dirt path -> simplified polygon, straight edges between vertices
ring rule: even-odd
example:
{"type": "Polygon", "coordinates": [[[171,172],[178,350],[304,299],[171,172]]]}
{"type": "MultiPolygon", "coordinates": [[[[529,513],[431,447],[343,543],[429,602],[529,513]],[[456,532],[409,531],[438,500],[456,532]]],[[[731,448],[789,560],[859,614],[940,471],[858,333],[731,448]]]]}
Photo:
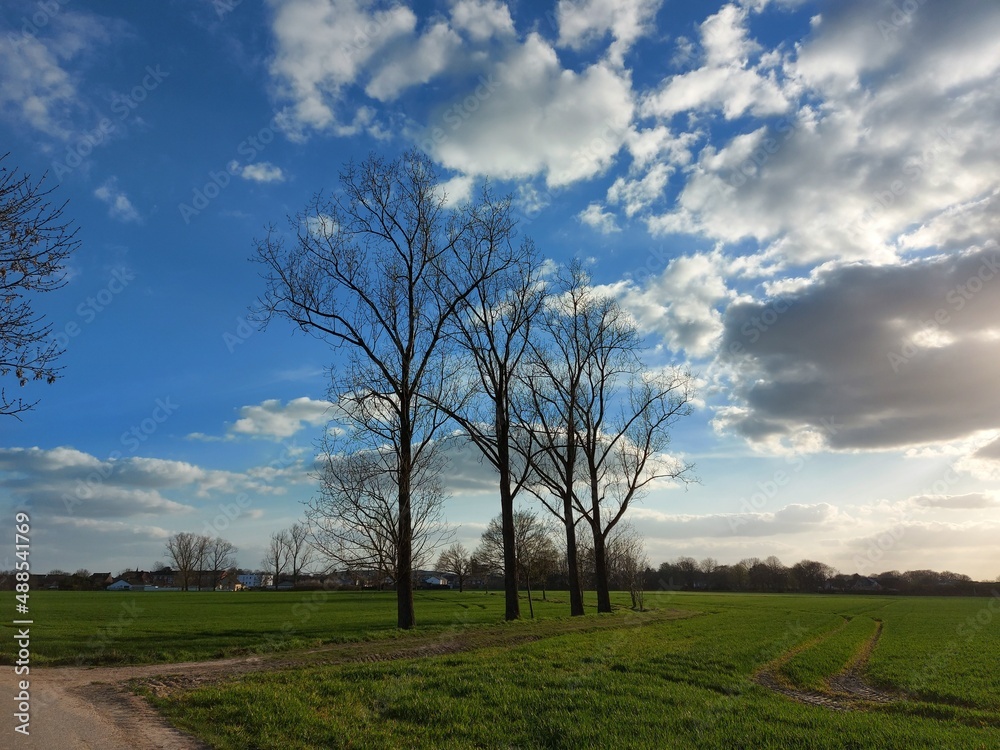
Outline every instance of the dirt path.
{"type": "MultiPolygon", "coordinates": [[[[578,618],[546,623],[544,629],[525,624],[456,630],[357,643],[338,644],[299,652],[201,662],[93,668],[32,668],[30,675],[31,716],[29,737],[14,732],[15,723],[9,711],[0,730],[0,748],[33,750],[202,750],[207,746],[168,725],[148,703],[130,690],[138,684],[160,695],[252,672],[298,667],[429,657],[490,647],[512,646],[568,633],[626,627],[639,627],[670,619],[697,616],[697,612],[666,611],[633,616],[626,614],[614,617],[578,618]]],[[[0,696],[5,704],[18,694],[18,678],[11,665],[0,667],[0,696]]]]}
{"type": "Polygon", "coordinates": [[[903,698],[872,686],[864,678],[864,672],[869,659],[882,633],[883,624],[881,620],[876,620],[876,632],[866,641],[842,671],[827,680],[828,690],[823,692],[799,689],[780,676],[778,669],[796,654],[825,640],[841,630],[847,623],[846,619],[842,625],[786,653],[766,665],[753,678],[756,683],[801,703],[820,706],[835,711],[863,710],[869,704],[894,702],[903,698]]]}

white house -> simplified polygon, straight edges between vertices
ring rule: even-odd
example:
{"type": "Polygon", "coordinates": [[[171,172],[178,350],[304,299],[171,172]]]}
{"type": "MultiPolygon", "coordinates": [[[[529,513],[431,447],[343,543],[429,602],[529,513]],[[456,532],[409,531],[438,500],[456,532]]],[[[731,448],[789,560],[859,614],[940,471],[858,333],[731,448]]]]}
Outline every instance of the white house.
{"type": "Polygon", "coordinates": [[[132,586],[127,581],[123,579],[119,579],[112,584],[107,587],[107,590],[112,591],[118,591],[131,590],[132,586]]]}
{"type": "Polygon", "coordinates": [[[246,573],[242,574],[238,574],[237,579],[245,588],[266,588],[271,586],[273,581],[273,576],[269,574],[255,573],[246,573]]]}

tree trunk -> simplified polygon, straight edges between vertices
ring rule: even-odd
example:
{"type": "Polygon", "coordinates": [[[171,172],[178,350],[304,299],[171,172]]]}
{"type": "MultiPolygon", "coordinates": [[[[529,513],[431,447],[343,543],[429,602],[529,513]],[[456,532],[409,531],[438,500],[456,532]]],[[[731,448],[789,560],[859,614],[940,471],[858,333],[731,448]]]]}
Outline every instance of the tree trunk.
{"type": "Polygon", "coordinates": [[[533,607],[531,594],[530,581],[530,577],[526,574],[526,585],[527,597],[529,605],[530,618],[533,619],[533,607]]]}
{"type": "Polygon", "coordinates": [[[573,512],[571,496],[567,494],[564,500],[564,512],[567,546],[568,582],[570,592],[571,616],[582,616],[584,612],[582,593],[577,562],[577,556],[575,526],[573,522],[573,512]]]}
{"type": "Polygon", "coordinates": [[[400,446],[398,487],[399,495],[399,524],[397,554],[397,627],[401,629],[412,629],[415,624],[413,592],[412,547],[411,491],[410,485],[412,466],[412,437],[408,419],[409,402],[403,405],[402,423],[400,433],[400,446]]]}
{"type": "Polygon", "coordinates": [[[595,558],[595,586],[597,594],[598,612],[607,613],[612,612],[610,596],[610,589],[608,577],[605,537],[600,531],[600,524],[598,512],[595,507],[593,535],[595,558]]]}
{"type": "Polygon", "coordinates": [[[515,533],[513,512],[514,500],[511,485],[511,478],[508,418],[506,411],[506,402],[500,396],[496,402],[497,457],[500,483],[501,517],[504,563],[505,620],[509,621],[519,619],[520,613],[518,590],[515,533]]]}

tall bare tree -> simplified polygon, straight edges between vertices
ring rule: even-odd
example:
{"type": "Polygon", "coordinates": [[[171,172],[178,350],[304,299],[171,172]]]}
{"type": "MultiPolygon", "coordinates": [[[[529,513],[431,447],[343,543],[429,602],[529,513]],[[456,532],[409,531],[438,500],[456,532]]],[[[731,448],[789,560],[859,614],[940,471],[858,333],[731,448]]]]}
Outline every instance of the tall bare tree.
{"type": "Polygon", "coordinates": [[[456,576],[460,592],[464,592],[464,583],[471,573],[473,561],[473,556],[460,542],[451,545],[440,554],[437,563],[437,569],[441,572],[450,572],[456,576]]]}
{"type": "Polygon", "coordinates": [[[575,488],[579,479],[581,455],[578,424],[586,359],[588,355],[586,337],[579,328],[582,321],[580,309],[587,304],[587,288],[577,274],[561,272],[557,292],[545,308],[542,323],[546,338],[529,340],[531,354],[527,371],[521,375],[530,399],[521,413],[521,428],[515,435],[522,454],[528,457],[532,472],[528,488],[563,525],[566,542],[567,577],[572,616],[584,615],[582,591],[579,572],[576,526],[579,519],[575,509],[575,488]]]}
{"type": "Polygon", "coordinates": [[[518,451],[514,432],[517,428],[517,391],[522,382],[518,376],[527,357],[532,329],[543,308],[546,287],[540,282],[542,263],[532,243],[526,240],[514,248],[515,225],[509,199],[496,200],[488,190],[484,190],[469,233],[463,240],[464,249],[453,277],[458,287],[467,287],[474,278],[483,275],[480,265],[484,256],[504,259],[506,269],[477,285],[455,318],[453,332],[461,353],[472,366],[466,393],[475,394],[456,408],[446,405],[442,406],[460,426],[488,463],[497,471],[504,548],[505,620],[518,619],[520,612],[515,554],[514,501],[528,479],[530,465],[518,451]],[[491,248],[489,253],[477,251],[479,244],[491,248]]]}
{"type": "Polygon", "coordinates": [[[236,564],[237,547],[227,540],[218,537],[209,539],[206,547],[204,568],[211,573],[211,587],[214,591],[218,586],[222,574],[236,564]]]}
{"type": "MultiPolygon", "coordinates": [[[[413,150],[391,162],[373,155],[360,164],[351,163],[340,173],[341,192],[329,199],[318,196],[290,224],[294,235],[288,242],[273,227],[256,247],[256,258],[265,268],[266,290],[258,309],[258,319],[265,323],[279,315],[345,352],[346,361],[336,369],[343,375],[334,385],[335,397],[350,395],[359,403],[371,402],[369,417],[378,425],[391,424],[396,462],[398,519],[397,572],[397,626],[404,629],[414,626],[412,479],[421,454],[433,443],[440,425],[424,394],[439,394],[448,382],[446,329],[477,286],[505,267],[489,255],[504,249],[464,243],[472,224],[474,207],[449,212],[432,161],[413,150]],[[482,253],[478,265],[465,261],[463,267],[480,269],[457,286],[449,275],[463,252],[482,253]]],[[[358,430],[371,427],[359,419],[358,430]]]]}
{"type": "Polygon", "coordinates": [[[291,544],[286,530],[282,530],[271,535],[267,549],[261,563],[263,570],[273,576],[273,586],[277,588],[280,577],[286,570],[290,559],[290,550],[291,544]]]}
{"type": "MultiPolygon", "coordinates": [[[[65,284],[65,263],[77,248],[76,229],[63,219],[65,204],[55,206],[49,201],[53,189],[44,189],[42,180],[34,181],[27,175],[3,165],[5,154],[0,159],[0,376],[14,375],[20,388],[32,381],[45,381],[51,384],[60,376],[61,368],[56,363],[65,350],[58,340],[52,336],[52,327],[34,307],[37,295],[56,290],[65,284]]],[[[0,415],[16,416],[33,408],[37,402],[8,395],[5,389],[0,388],[0,415]]]]}
{"type": "MultiPolygon", "coordinates": [[[[319,493],[308,502],[306,514],[314,547],[331,562],[348,569],[377,571],[383,579],[387,577],[399,586],[401,574],[399,567],[400,524],[397,497],[398,454],[394,450],[378,449],[340,453],[336,451],[335,442],[326,442],[324,451],[319,493]]],[[[427,562],[434,551],[450,539],[451,531],[444,523],[443,514],[444,494],[441,481],[441,472],[445,465],[440,455],[440,445],[432,445],[420,454],[411,472],[411,559],[417,567],[427,562]]]]}
{"type": "Polygon", "coordinates": [[[640,358],[641,342],[635,325],[613,297],[596,292],[582,266],[574,264],[562,278],[563,292],[547,319],[549,346],[558,354],[556,367],[539,357],[545,383],[540,387],[536,384],[534,391],[542,395],[535,421],[544,428],[534,433],[543,437],[539,475],[546,479],[544,487],[563,496],[562,518],[571,518],[565,508],[566,497],[571,497],[574,510],[588,523],[593,537],[595,585],[599,612],[611,612],[606,543],[609,535],[635,500],[642,497],[655,483],[667,480],[687,481],[691,466],[667,454],[671,427],[690,412],[694,381],[689,373],[671,368],[654,373],[647,371],[640,358]],[[575,473],[568,472],[570,459],[574,464],[575,473]],[[564,469],[553,477],[553,468],[564,469]]]}

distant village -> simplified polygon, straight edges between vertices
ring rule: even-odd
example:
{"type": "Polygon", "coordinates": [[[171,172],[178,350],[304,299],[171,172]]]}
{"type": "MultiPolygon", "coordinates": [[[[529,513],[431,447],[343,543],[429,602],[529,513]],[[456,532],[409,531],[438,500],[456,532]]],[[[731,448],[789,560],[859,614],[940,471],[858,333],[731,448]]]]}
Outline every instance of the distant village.
{"type": "MultiPolygon", "coordinates": [[[[966,575],[928,570],[890,571],[871,576],[837,573],[831,569],[821,570],[799,563],[791,567],[778,566],[772,558],[750,564],[719,565],[684,557],[644,571],[644,588],[648,591],[743,591],[767,593],[802,593],[961,596],[989,596],[1000,598],[1000,581],[977,581],[966,575]]],[[[127,569],[115,575],[109,572],[92,573],[82,569],[73,573],[57,570],[29,576],[31,590],[138,592],[172,591],[313,590],[395,590],[392,579],[380,571],[366,570],[298,574],[282,573],[276,581],[273,573],[236,568],[220,571],[198,571],[189,573],[186,587],[181,572],[167,566],[151,570],[127,569]]],[[[414,572],[414,586],[420,589],[444,589],[503,590],[503,578],[499,573],[460,576],[452,571],[419,570],[414,572]]],[[[557,573],[540,583],[531,585],[541,593],[565,588],[564,573],[557,573]]],[[[0,590],[13,590],[15,581],[13,571],[0,571],[0,590]]]]}

